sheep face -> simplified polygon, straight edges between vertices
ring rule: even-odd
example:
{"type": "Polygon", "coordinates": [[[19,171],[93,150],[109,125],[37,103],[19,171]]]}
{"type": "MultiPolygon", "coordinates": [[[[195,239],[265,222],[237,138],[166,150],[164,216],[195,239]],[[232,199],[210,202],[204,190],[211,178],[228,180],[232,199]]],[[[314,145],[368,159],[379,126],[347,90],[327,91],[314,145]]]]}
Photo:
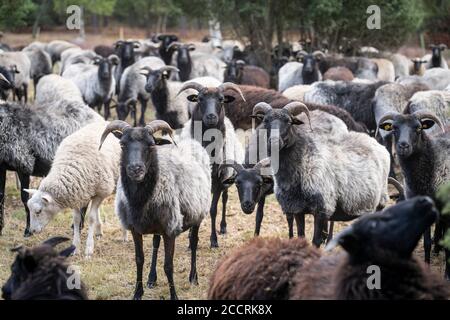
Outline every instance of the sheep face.
{"type": "Polygon", "coordinates": [[[429,129],[435,125],[435,121],[428,118],[419,118],[414,115],[403,115],[397,114],[391,119],[381,122],[379,128],[393,134],[395,139],[395,146],[398,156],[402,158],[408,158],[416,152],[420,151],[423,144],[423,138],[424,130],[429,129]]]}
{"type": "Polygon", "coordinates": [[[228,61],[224,74],[224,81],[227,82],[232,82],[238,84],[242,82],[243,71],[245,64],[245,62],[241,60],[233,60],[229,62],[228,61]]]}
{"type": "Polygon", "coordinates": [[[120,120],[125,120],[130,112],[130,110],[134,110],[132,111],[136,112],[137,100],[135,99],[130,98],[125,101],[119,101],[116,108],[119,121],[120,120]]]}
{"type": "Polygon", "coordinates": [[[57,213],[63,209],[54,199],[49,193],[44,192],[37,190],[32,190],[28,189],[24,191],[27,191],[32,197],[28,200],[27,205],[30,211],[30,231],[33,233],[40,233],[45,227],[54,217],[57,213]]]}
{"type": "Polygon", "coordinates": [[[8,90],[14,88],[15,78],[15,74],[19,72],[15,66],[11,66],[10,68],[6,68],[2,66],[0,66],[0,98],[4,100],[6,100],[8,95],[8,90]]]}
{"type": "Polygon", "coordinates": [[[134,50],[139,48],[140,47],[139,43],[138,43],[134,41],[117,41],[115,45],[115,51],[118,57],[122,60],[126,62],[130,61],[134,61],[135,57],[135,52],[134,50]]]}
{"type": "Polygon", "coordinates": [[[217,127],[218,123],[224,119],[225,115],[224,109],[224,105],[231,102],[235,100],[234,96],[229,95],[225,95],[222,90],[218,90],[217,88],[205,88],[200,90],[198,94],[193,94],[188,96],[187,99],[192,102],[196,102],[197,104],[194,111],[193,119],[198,119],[200,116],[204,126],[208,128],[213,128],[217,127]]]}
{"type": "Polygon", "coordinates": [[[426,229],[432,225],[438,216],[438,212],[435,207],[433,201],[428,197],[420,196],[399,203],[384,210],[370,215],[365,215],[334,238],[327,248],[331,248],[338,244],[344,248],[350,255],[352,261],[359,263],[368,260],[376,264],[379,260],[391,257],[410,258],[414,249],[417,245],[426,229]]]}
{"type": "Polygon", "coordinates": [[[254,210],[257,203],[267,188],[266,187],[273,184],[273,178],[270,176],[262,176],[258,170],[252,169],[243,169],[235,176],[234,180],[238,193],[242,211],[247,214],[251,214],[254,210]]]}
{"type": "Polygon", "coordinates": [[[166,80],[170,78],[171,71],[167,70],[151,70],[146,74],[147,78],[147,81],[145,86],[145,90],[150,93],[151,93],[155,90],[160,90],[164,87],[165,83],[166,80]]]}
{"type": "Polygon", "coordinates": [[[119,64],[119,58],[115,55],[111,55],[111,56],[107,58],[103,58],[97,57],[94,60],[94,64],[99,66],[98,67],[98,75],[99,79],[106,80],[110,80],[112,76],[112,67],[119,64]]]}

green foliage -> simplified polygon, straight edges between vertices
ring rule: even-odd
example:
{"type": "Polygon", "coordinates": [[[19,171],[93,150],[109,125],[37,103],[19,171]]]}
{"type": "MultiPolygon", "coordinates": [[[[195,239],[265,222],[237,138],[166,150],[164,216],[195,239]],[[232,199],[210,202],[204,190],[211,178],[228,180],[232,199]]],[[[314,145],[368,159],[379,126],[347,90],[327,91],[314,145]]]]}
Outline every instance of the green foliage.
{"type": "MultiPolygon", "coordinates": [[[[439,200],[443,205],[441,212],[442,215],[450,215],[450,183],[447,183],[447,184],[443,186],[439,189],[437,193],[437,197],[439,200]]],[[[450,249],[450,230],[448,230],[446,235],[443,241],[443,245],[447,248],[450,249]]]]}
{"type": "Polygon", "coordinates": [[[36,4],[31,1],[33,0],[2,0],[0,3],[0,29],[13,30],[17,28],[29,25],[32,23],[32,19],[35,13],[37,8],[36,4]]]}
{"type": "Polygon", "coordinates": [[[55,10],[64,14],[65,14],[67,6],[74,5],[82,6],[86,12],[106,16],[110,16],[113,14],[116,3],[116,0],[53,0],[55,10]]]}

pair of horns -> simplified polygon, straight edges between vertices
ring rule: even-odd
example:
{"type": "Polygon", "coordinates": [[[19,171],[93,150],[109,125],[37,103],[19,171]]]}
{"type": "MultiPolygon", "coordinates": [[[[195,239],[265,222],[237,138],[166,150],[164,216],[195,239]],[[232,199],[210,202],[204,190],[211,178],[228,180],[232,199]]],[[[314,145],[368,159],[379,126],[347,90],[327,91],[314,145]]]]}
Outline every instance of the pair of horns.
{"type": "Polygon", "coordinates": [[[192,43],[184,44],[180,42],[172,42],[166,49],[166,51],[168,51],[172,49],[172,48],[177,49],[180,47],[186,46],[190,51],[190,49],[194,49],[197,47],[192,43]]]}
{"type": "MultiPolygon", "coordinates": [[[[181,71],[177,68],[169,65],[170,66],[164,66],[160,68],[155,70],[156,71],[162,72],[169,71],[179,72],[181,71]]],[[[141,68],[141,71],[143,71],[148,74],[149,73],[154,70],[152,68],[148,66],[145,66],[141,68]]]]}
{"type": "MultiPolygon", "coordinates": [[[[47,245],[51,247],[54,247],[61,243],[68,241],[70,239],[66,237],[57,236],[48,239],[42,242],[41,245],[47,245]]],[[[25,247],[22,245],[20,245],[16,247],[11,249],[12,252],[16,252],[19,251],[25,247]]]]}
{"type": "MultiPolygon", "coordinates": [[[[283,107],[283,110],[285,110],[293,117],[297,116],[303,112],[306,114],[311,130],[312,130],[311,122],[310,117],[310,113],[308,107],[304,104],[298,101],[294,101],[287,104],[283,107]]],[[[272,110],[272,109],[271,105],[265,102],[258,102],[254,107],[252,116],[263,115],[272,110]]]]}
{"type": "MultiPolygon", "coordinates": [[[[219,168],[219,172],[220,172],[227,167],[231,167],[232,168],[238,173],[245,169],[242,164],[241,164],[234,161],[230,163],[225,163],[220,165],[219,168]]],[[[270,158],[266,158],[261,160],[252,168],[258,171],[260,171],[263,167],[267,167],[270,166],[270,158]]]]}
{"type": "MultiPolygon", "coordinates": [[[[217,89],[219,92],[223,93],[227,90],[231,90],[239,94],[244,102],[245,101],[246,101],[242,92],[239,87],[235,84],[230,82],[225,82],[218,86],[217,89]]],[[[207,90],[208,88],[196,82],[189,82],[185,84],[184,84],[182,88],[180,90],[177,95],[178,95],[182,92],[188,89],[193,89],[199,92],[202,92],[207,90]]]]}
{"type": "MultiPolygon", "coordinates": [[[[425,111],[420,111],[420,110],[410,114],[413,115],[416,119],[420,120],[425,119],[430,119],[434,121],[442,130],[445,133],[445,129],[443,124],[439,118],[433,113],[425,111]]],[[[378,134],[380,124],[390,120],[393,121],[396,116],[407,116],[396,112],[389,112],[384,115],[383,116],[378,122],[375,134],[375,138],[378,134]]]]}
{"type": "MultiPolygon", "coordinates": [[[[131,128],[133,128],[129,124],[124,121],[120,120],[114,120],[108,124],[103,133],[100,142],[99,151],[108,135],[112,132],[118,132],[122,133],[131,128]]],[[[145,127],[151,135],[155,134],[156,132],[161,131],[168,133],[173,141],[173,130],[168,123],[162,120],[154,120],[146,125],[145,127]]]]}

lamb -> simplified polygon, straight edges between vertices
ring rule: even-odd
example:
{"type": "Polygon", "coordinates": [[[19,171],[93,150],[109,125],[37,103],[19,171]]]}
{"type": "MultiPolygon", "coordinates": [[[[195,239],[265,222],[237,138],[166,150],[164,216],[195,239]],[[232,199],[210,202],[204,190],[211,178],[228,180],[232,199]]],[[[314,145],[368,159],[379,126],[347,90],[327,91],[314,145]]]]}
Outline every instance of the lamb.
{"type": "Polygon", "coordinates": [[[99,215],[99,208],[103,200],[113,193],[119,176],[119,165],[121,148],[117,140],[111,137],[104,142],[102,149],[98,151],[98,142],[103,131],[107,127],[107,122],[98,122],[86,126],[64,139],[58,148],[53,161],[52,167],[48,175],[42,180],[38,189],[25,189],[32,196],[27,204],[31,215],[30,232],[35,233],[40,233],[56,214],[67,208],[73,209],[73,217],[74,235],[73,244],[76,248],[75,254],[80,252],[81,247],[80,232],[79,228],[82,217],[80,211],[90,203],[88,238],[87,237],[85,252],[86,257],[91,257],[94,251],[94,234],[98,237],[102,236],[101,221],[99,215]]]}
{"type": "Polygon", "coordinates": [[[421,76],[424,74],[425,70],[425,65],[427,62],[427,61],[417,57],[411,60],[413,64],[411,67],[409,74],[410,75],[416,75],[421,76]]]}
{"type": "Polygon", "coordinates": [[[110,115],[110,106],[111,100],[114,94],[115,86],[115,81],[113,76],[114,72],[114,67],[118,65],[119,59],[116,55],[112,55],[107,58],[94,58],[94,65],[86,64],[73,64],[67,67],[62,75],[65,78],[72,80],[77,86],[82,94],[84,101],[92,108],[97,107],[100,112],[102,105],[104,106],[104,117],[107,121],[110,115]]]}
{"type": "MultiPolygon", "coordinates": [[[[393,135],[396,151],[405,181],[406,186],[405,188],[406,198],[410,198],[418,195],[425,195],[434,198],[439,187],[450,181],[450,173],[448,169],[450,166],[450,146],[449,133],[438,135],[431,138],[426,132],[436,124],[444,131],[444,127],[438,116],[431,112],[426,110],[419,110],[409,114],[401,114],[393,112],[387,113],[379,120],[378,125],[379,129],[386,131],[393,135]]],[[[448,221],[440,218],[435,231],[435,244],[438,244],[443,235],[443,232],[449,228],[448,221]]],[[[425,261],[429,263],[431,252],[431,228],[428,228],[424,237],[425,261]]],[[[445,277],[450,280],[450,269],[449,264],[450,252],[447,248],[445,251],[446,259],[445,277]]],[[[435,246],[438,252],[439,246],[435,246]]]]}
{"type": "Polygon", "coordinates": [[[393,63],[387,59],[379,58],[374,58],[370,60],[376,63],[378,67],[378,70],[377,79],[381,81],[388,81],[393,82],[395,79],[395,69],[393,63]]]}
{"type": "Polygon", "coordinates": [[[436,45],[432,44],[431,43],[430,48],[432,52],[433,53],[425,55],[422,59],[427,61],[428,62],[424,65],[426,69],[437,68],[441,68],[448,69],[448,66],[446,61],[442,54],[442,51],[446,50],[447,46],[444,44],[436,45]]]}
{"type": "Polygon", "coordinates": [[[304,215],[311,212],[314,216],[314,232],[313,243],[318,247],[322,243],[327,232],[326,228],[328,220],[335,221],[342,221],[351,220],[367,212],[373,211],[379,207],[384,207],[388,200],[387,186],[390,161],[389,154],[386,149],[366,134],[351,132],[323,139],[322,135],[315,136],[303,129],[301,120],[295,117],[304,111],[310,123],[309,109],[302,102],[292,102],[280,109],[273,109],[269,104],[262,102],[254,106],[253,116],[263,120],[263,125],[257,129],[267,132],[267,147],[270,152],[272,169],[275,181],[275,195],[287,219],[289,227],[289,236],[293,238],[293,221],[295,216],[299,236],[304,236],[304,215]],[[279,150],[276,155],[274,150],[279,150]]]}
{"type": "Polygon", "coordinates": [[[173,263],[175,240],[180,233],[190,229],[191,269],[189,280],[192,284],[197,284],[196,255],[199,226],[209,210],[211,182],[210,160],[206,152],[199,143],[191,139],[178,142],[176,146],[160,146],[171,142],[163,138],[158,138],[153,135],[161,130],[172,135],[172,130],[166,122],[159,120],[153,121],[144,127],[133,128],[123,121],[117,120],[110,123],[102,134],[100,146],[111,131],[119,139],[123,147],[120,165],[120,176],[117,189],[116,200],[116,210],[123,226],[131,231],[135,246],[137,274],[134,299],[141,299],[143,294],[142,274],[144,261],[142,234],[154,234],[154,245],[151,269],[147,285],[151,287],[155,285],[157,278],[156,269],[157,253],[161,236],[163,237],[165,252],[164,270],[168,279],[171,299],[177,299],[173,276],[173,263]]]}
{"type": "Polygon", "coordinates": [[[52,73],[52,64],[50,55],[45,51],[41,49],[24,48],[22,51],[27,54],[30,61],[30,75],[33,80],[34,84],[35,94],[36,96],[36,90],[39,80],[44,76],[52,73]]]}
{"type": "Polygon", "coordinates": [[[7,68],[12,67],[15,74],[14,79],[14,93],[17,97],[19,101],[22,101],[22,97],[24,98],[24,102],[27,103],[28,97],[27,91],[30,80],[30,74],[31,64],[30,60],[26,54],[22,52],[5,52],[0,54],[0,66],[7,68]]]}
{"type": "Polygon", "coordinates": [[[216,223],[217,207],[219,199],[222,193],[222,216],[220,232],[225,235],[226,231],[226,206],[228,198],[227,186],[221,183],[231,176],[231,170],[224,170],[220,176],[218,169],[220,164],[222,164],[226,161],[234,161],[238,163],[242,163],[244,159],[243,149],[235,133],[233,125],[225,115],[225,111],[227,104],[233,101],[235,98],[225,93],[228,90],[237,92],[244,101],[244,98],[238,86],[232,83],[224,83],[216,87],[207,87],[195,82],[186,82],[180,90],[182,92],[188,89],[196,90],[199,94],[192,94],[187,96],[187,100],[196,103],[192,111],[192,117],[184,126],[180,134],[180,139],[194,139],[201,143],[204,148],[208,150],[212,169],[211,175],[212,181],[211,193],[213,194],[210,211],[211,221],[211,233],[210,242],[212,248],[218,247],[216,228],[216,223]]]}
{"type": "Polygon", "coordinates": [[[195,82],[205,86],[217,86],[221,84],[217,79],[210,77],[205,77],[197,78],[183,83],[168,80],[172,71],[177,72],[180,70],[172,66],[164,66],[158,69],[154,69],[147,67],[143,67],[141,74],[144,74],[147,78],[145,90],[150,93],[152,102],[156,110],[156,119],[165,120],[174,129],[182,128],[185,123],[189,120],[192,107],[191,101],[186,107],[186,98],[189,93],[184,93],[178,94],[184,84],[190,82],[195,82]]]}
{"type": "MultiPolygon", "coordinates": [[[[239,88],[246,98],[245,102],[238,99],[238,94],[231,90],[227,91],[226,94],[234,97],[236,99],[229,103],[226,109],[226,115],[230,120],[235,128],[240,128],[246,130],[252,128],[252,119],[251,117],[254,105],[259,102],[266,102],[273,106],[273,108],[280,108],[292,101],[277,91],[268,89],[251,86],[240,85],[239,88]]],[[[357,123],[347,111],[332,105],[322,105],[311,103],[307,103],[307,105],[310,110],[314,110],[318,109],[329,113],[343,120],[349,129],[349,130],[361,132],[367,132],[367,129],[361,123],[357,123]]]]}
{"type": "Polygon", "coordinates": [[[450,295],[450,287],[411,255],[425,229],[432,224],[438,214],[430,198],[418,197],[398,204],[376,213],[365,215],[337,236],[326,249],[330,250],[337,245],[341,245],[346,252],[323,254],[313,247],[309,246],[304,239],[294,239],[286,240],[257,238],[223,258],[211,277],[208,295],[208,299],[244,299],[248,300],[259,299],[271,300],[276,299],[333,299],[337,300],[422,299],[448,299],[450,295]],[[368,278],[367,267],[376,264],[381,270],[381,288],[370,289],[367,285],[368,278]]]}
{"type": "Polygon", "coordinates": [[[388,82],[381,81],[367,84],[363,83],[345,82],[339,81],[335,82],[331,81],[325,81],[313,84],[308,92],[305,93],[304,100],[306,102],[321,104],[334,105],[348,111],[355,121],[363,123],[370,131],[375,131],[376,125],[371,103],[377,89],[388,82]]]}
{"type": "Polygon", "coordinates": [[[340,81],[338,80],[345,81],[352,81],[354,78],[353,74],[348,68],[340,66],[336,67],[333,67],[328,69],[323,76],[323,80],[327,80],[340,81]]]}
{"type": "MultiPolygon", "coordinates": [[[[48,104],[31,107],[14,103],[6,103],[0,104],[0,135],[2,139],[0,143],[0,235],[4,225],[3,219],[6,176],[6,170],[17,172],[22,189],[29,189],[30,176],[44,176],[48,174],[53,159],[58,146],[64,138],[87,124],[97,121],[103,121],[99,115],[82,102],[71,100],[56,100],[48,104]]],[[[27,206],[28,194],[23,190],[21,190],[21,199],[25,207],[27,218],[27,226],[25,230],[25,236],[31,235],[29,228],[29,211],[27,206]]]]}
{"type": "Polygon", "coordinates": [[[53,237],[32,248],[28,248],[21,246],[11,249],[17,254],[11,268],[12,272],[6,283],[2,288],[2,297],[6,300],[88,300],[87,289],[84,283],[81,280],[78,287],[69,288],[67,284],[72,282],[70,278],[74,273],[70,271],[70,267],[66,260],[75,248],[71,246],[58,252],[55,248],[55,246],[68,240],[67,238],[61,237],[53,237]]]}
{"type": "Polygon", "coordinates": [[[270,77],[268,73],[263,69],[259,67],[255,66],[245,65],[245,62],[242,60],[236,60],[234,59],[226,63],[226,68],[224,72],[224,82],[232,82],[238,84],[250,85],[255,86],[266,88],[270,88],[270,77]]]}
{"type": "Polygon", "coordinates": [[[120,88],[118,98],[118,103],[116,107],[117,115],[120,120],[125,120],[130,112],[131,110],[131,115],[134,120],[134,126],[138,125],[136,112],[137,102],[139,101],[141,105],[141,113],[139,123],[141,126],[145,126],[145,113],[148,101],[151,97],[145,88],[146,84],[146,78],[142,73],[142,69],[145,68],[158,69],[165,66],[164,62],[159,57],[145,57],[125,69],[120,80],[120,88]]]}
{"type": "Polygon", "coordinates": [[[53,66],[56,62],[61,60],[61,55],[65,50],[73,48],[78,48],[80,47],[72,43],[62,40],[54,40],[49,42],[46,46],[46,50],[50,55],[52,60],[53,66]]]}
{"type": "Polygon", "coordinates": [[[56,100],[57,101],[67,100],[68,101],[76,101],[84,104],[83,98],[79,89],[71,80],[67,79],[55,74],[51,74],[46,76],[42,77],[38,84],[36,89],[35,104],[39,106],[50,105],[54,104],[56,100]]]}

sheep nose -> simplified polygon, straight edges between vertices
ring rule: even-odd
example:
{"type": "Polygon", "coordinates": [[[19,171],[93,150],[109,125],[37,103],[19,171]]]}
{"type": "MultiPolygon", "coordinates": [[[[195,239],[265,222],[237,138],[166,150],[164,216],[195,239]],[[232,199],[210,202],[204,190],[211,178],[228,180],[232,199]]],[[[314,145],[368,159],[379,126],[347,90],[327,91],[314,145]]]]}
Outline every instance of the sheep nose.
{"type": "Polygon", "coordinates": [[[399,143],[399,147],[402,149],[408,149],[410,145],[407,143],[407,142],[403,141],[399,143]]]}
{"type": "Polygon", "coordinates": [[[128,168],[129,171],[135,173],[139,173],[143,171],[143,166],[140,164],[132,164],[134,165],[129,165],[128,168]]]}
{"type": "Polygon", "coordinates": [[[253,203],[250,201],[244,201],[242,204],[242,208],[244,212],[245,213],[249,214],[249,212],[250,214],[253,208],[253,203]]]}

